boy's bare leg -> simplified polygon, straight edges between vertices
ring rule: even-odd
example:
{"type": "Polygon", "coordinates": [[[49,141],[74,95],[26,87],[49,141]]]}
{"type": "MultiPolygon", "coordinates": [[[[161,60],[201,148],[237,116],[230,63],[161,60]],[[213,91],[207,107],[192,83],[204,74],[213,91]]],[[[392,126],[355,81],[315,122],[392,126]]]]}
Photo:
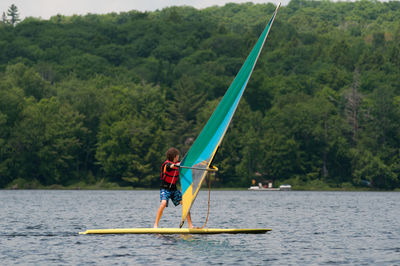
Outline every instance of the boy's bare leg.
{"type": "Polygon", "coordinates": [[[159,208],[157,212],[156,219],[156,220],[153,227],[156,228],[158,228],[159,222],[160,220],[167,203],[167,201],[166,200],[162,200],[159,208]]]}
{"type": "Polygon", "coordinates": [[[187,216],[188,226],[190,228],[194,228],[192,224],[190,212],[189,212],[187,216]]]}

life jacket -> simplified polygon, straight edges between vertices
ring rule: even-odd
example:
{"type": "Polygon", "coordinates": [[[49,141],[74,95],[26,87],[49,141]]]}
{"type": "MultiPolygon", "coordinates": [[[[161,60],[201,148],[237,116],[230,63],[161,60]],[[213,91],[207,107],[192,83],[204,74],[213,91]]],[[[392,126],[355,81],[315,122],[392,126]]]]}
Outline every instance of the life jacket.
{"type": "Polygon", "coordinates": [[[168,160],[164,162],[161,167],[161,179],[169,184],[175,184],[179,177],[179,170],[178,166],[176,169],[171,168],[170,171],[167,171],[167,164],[169,163],[174,164],[174,163],[168,160]]]}

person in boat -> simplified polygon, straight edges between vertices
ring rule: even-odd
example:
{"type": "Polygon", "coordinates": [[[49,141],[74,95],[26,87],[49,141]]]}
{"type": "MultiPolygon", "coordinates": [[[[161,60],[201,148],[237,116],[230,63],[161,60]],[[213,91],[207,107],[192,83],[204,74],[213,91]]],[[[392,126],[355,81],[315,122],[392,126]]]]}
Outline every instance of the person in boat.
{"type": "MultiPolygon", "coordinates": [[[[168,206],[169,198],[175,206],[182,204],[182,193],[177,188],[176,183],[179,178],[179,168],[180,164],[179,159],[179,151],[175,148],[169,148],[166,154],[167,160],[162,164],[161,171],[160,199],[160,205],[156,216],[156,220],[154,224],[154,228],[158,228],[159,222],[163,213],[164,209],[168,206]]],[[[193,228],[191,217],[189,211],[187,218],[189,228],[193,228]]]]}

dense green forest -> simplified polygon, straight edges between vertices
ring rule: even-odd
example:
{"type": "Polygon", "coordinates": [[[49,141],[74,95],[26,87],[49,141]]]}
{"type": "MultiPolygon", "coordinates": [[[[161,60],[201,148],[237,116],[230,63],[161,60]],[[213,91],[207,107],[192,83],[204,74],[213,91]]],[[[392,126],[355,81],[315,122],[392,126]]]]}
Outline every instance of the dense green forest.
{"type": "MultiPolygon", "coordinates": [[[[116,14],[73,16],[57,15],[47,20],[30,17],[12,22],[4,14],[0,27],[0,187],[78,186],[108,183],[133,187],[158,187],[161,165],[170,146],[176,146],[184,155],[206,122],[233,79],[275,9],[273,4],[226,4],[200,10],[189,7],[173,7],[153,12],[134,11],[116,14]]],[[[374,189],[394,189],[400,187],[400,2],[357,1],[343,2],[292,0],[287,6],[281,7],[247,89],[214,162],[220,170],[213,179],[213,187],[248,187],[253,179],[290,183],[295,188],[353,188],[370,186],[374,189]]]]}

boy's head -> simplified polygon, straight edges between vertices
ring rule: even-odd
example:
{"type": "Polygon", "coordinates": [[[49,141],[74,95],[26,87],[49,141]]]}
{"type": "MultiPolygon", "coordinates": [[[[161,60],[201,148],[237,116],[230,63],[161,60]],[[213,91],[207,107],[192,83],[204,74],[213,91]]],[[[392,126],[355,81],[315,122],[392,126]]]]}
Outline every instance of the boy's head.
{"type": "Polygon", "coordinates": [[[171,147],[173,148],[168,149],[167,154],[166,152],[167,160],[168,160],[173,162],[176,157],[177,156],[179,155],[179,151],[175,148],[171,147]]]}

